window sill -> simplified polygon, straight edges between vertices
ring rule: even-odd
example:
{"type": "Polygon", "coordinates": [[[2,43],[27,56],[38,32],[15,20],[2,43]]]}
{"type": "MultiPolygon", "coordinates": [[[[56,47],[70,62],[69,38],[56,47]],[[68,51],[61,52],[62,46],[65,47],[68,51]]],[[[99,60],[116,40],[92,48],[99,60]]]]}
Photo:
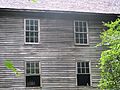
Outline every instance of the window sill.
{"type": "Polygon", "coordinates": [[[26,89],[41,89],[43,87],[40,86],[38,87],[26,87],[26,89]]]}
{"type": "Polygon", "coordinates": [[[73,45],[78,46],[89,46],[89,42],[88,44],[78,44],[76,43],[73,45]]]}

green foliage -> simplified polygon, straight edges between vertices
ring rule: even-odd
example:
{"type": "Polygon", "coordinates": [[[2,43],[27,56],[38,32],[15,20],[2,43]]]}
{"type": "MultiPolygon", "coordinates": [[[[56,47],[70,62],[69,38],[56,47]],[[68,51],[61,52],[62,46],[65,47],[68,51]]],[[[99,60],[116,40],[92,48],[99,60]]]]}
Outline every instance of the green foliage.
{"type": "Polygon", "coordinates": [[[37,0],[32,0],[32,2],[37,2],[37,0]]]}
{"type": "Polygon", "coordinates": [[[102,41],[101,42],[99,45],[106,46],[108,49],[104,51],[101,53],[101,57],[99,63],[100,66],[99,66],[101,70],[101,79],[99,85],[100,89],[103,90],[120,90],[120,20],[119,17],[116,21],[112,22],[113,21],[106,23],[104,23],[104,26],[108,29],[106,30],[105,31],[101,33],[100,37],[102,41]]]}
{"type": "Polygon", "coordinates": [[[5,65],[7,69],[9,69],[13,72],[14,72],[16,76],[20,76],[20,73],[17,68],[16,69],[12,61],[10,60],[5,60],[4,65],[5,65]]]}

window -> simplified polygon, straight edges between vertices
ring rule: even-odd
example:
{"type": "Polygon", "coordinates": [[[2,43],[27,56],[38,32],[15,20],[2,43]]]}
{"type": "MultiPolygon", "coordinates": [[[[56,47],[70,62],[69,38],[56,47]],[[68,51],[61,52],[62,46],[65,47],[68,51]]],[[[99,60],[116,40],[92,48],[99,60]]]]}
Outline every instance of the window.
{"type": "Polygon", "coordinates": [[[77,62],[77,86],[90,86],[90,75],[89,62],[77,62]]]}
{"type": "Polygon", "coordinates": [[[88,33],[87,22],[85,21],[75,21],[74,24],[74,34],[75,44],[78,45],[84,45],[88,44],[88,33]]]}
{"type": "Polygon", "coordinates": [[[26,64],[26,87],[39,87],[40,85],[40,63],[37,61],[27,61],[26,64]]]}
{"type": "Polygon", "coordinates": [[[40,33],[39,24],[39,20],[37,19],[25,19],[24,22],[25,38],[25,43],[30,44],[40,43],[39,42],[39,31],[40,33]]]}

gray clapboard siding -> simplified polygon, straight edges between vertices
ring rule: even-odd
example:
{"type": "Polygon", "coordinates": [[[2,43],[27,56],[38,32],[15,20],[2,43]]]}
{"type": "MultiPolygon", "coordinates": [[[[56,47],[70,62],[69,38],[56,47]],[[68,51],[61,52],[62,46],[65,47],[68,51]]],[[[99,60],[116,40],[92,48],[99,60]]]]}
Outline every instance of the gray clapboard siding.
{"type": "Polygon", "coordinates": [[[75,13],[70,14],[66,14],[62,13],[63,14],[49,13],[29,13],[25,12],[21,13],[17,12],[0,12],[0,24],[0,90],[7,90],[8,87],[9,89],[10,90],[40,90],[79,90],[86,90],[91,89],[89,90],[94,90],[97,85],[100,78],[99,72],[100,72],[98,68],[96,68],[97,62],[97,61],[100,57],[100,53],[105,48],[99,48],[93,47],[97,44],[96,43],[100,42],[99,35],[103,28],[102,23],[102,21],[106,21],[111,20],[117,16],[101,15],[100,16],[101,18],[97,17],[100,15],[93,15],[73,14],[75,13]],[[25,61],[28,60],[40,61],[41,63],[41,72],[42,84],[42,88],[26,88],[25,85],[25,61]],[[40,44],[34,45],[30,45],[24,44],[24,18],[35,18],[40,19],[40,44]],[[92,85],[94,87],[77,87],[76,84],[76,61],[80,61],[78,60],[86,60],[91,62],[91,73],[92,81],[91,79],[92,85]],[[87,46],[76,46],[74,43],[74,20],[88,21],[89,37],[89,45],[87,46]],[[21,69],[22,76],[18,78],[14,74],[14,73],[4,67],[3,63],[5,59],[11,59],[14,63],[17,68],[21,69]],[[7,89],[2,89],[5,88],[7,89]]]}

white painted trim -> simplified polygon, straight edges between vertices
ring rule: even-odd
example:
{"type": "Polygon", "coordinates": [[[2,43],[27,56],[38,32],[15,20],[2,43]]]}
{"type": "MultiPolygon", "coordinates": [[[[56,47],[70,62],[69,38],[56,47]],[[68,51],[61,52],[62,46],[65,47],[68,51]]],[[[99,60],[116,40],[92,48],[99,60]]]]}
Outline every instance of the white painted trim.
{"type": "MultiPolygon", "coordinates": [[[[77,45],[89,45],[89,35],[88,26],[88,22],[86,21],[74,20],[74,44],[77,45]],[[76,39],[75,32],[76,34],[75,26],[75,22],[83,22],[81,23],[86,22],[86,26],[87,32],[86,31],[87,35],[87,44],[82,43],[84,44],[78,43],[76,43],[76,39]]],[[[83,32],[79,32],[77,33],[81,33],[83,32]]]]}
{"type": "Polygon", "coordinates": [[[40,44],[40,19],[34,19],[26,18],[28,19],[24,19],[24,44],[40,44]],[[38,42],[37,43],[33,42],[34,43],[30,42],[26,42],[26,20],[38,20],[38,42]]]}

